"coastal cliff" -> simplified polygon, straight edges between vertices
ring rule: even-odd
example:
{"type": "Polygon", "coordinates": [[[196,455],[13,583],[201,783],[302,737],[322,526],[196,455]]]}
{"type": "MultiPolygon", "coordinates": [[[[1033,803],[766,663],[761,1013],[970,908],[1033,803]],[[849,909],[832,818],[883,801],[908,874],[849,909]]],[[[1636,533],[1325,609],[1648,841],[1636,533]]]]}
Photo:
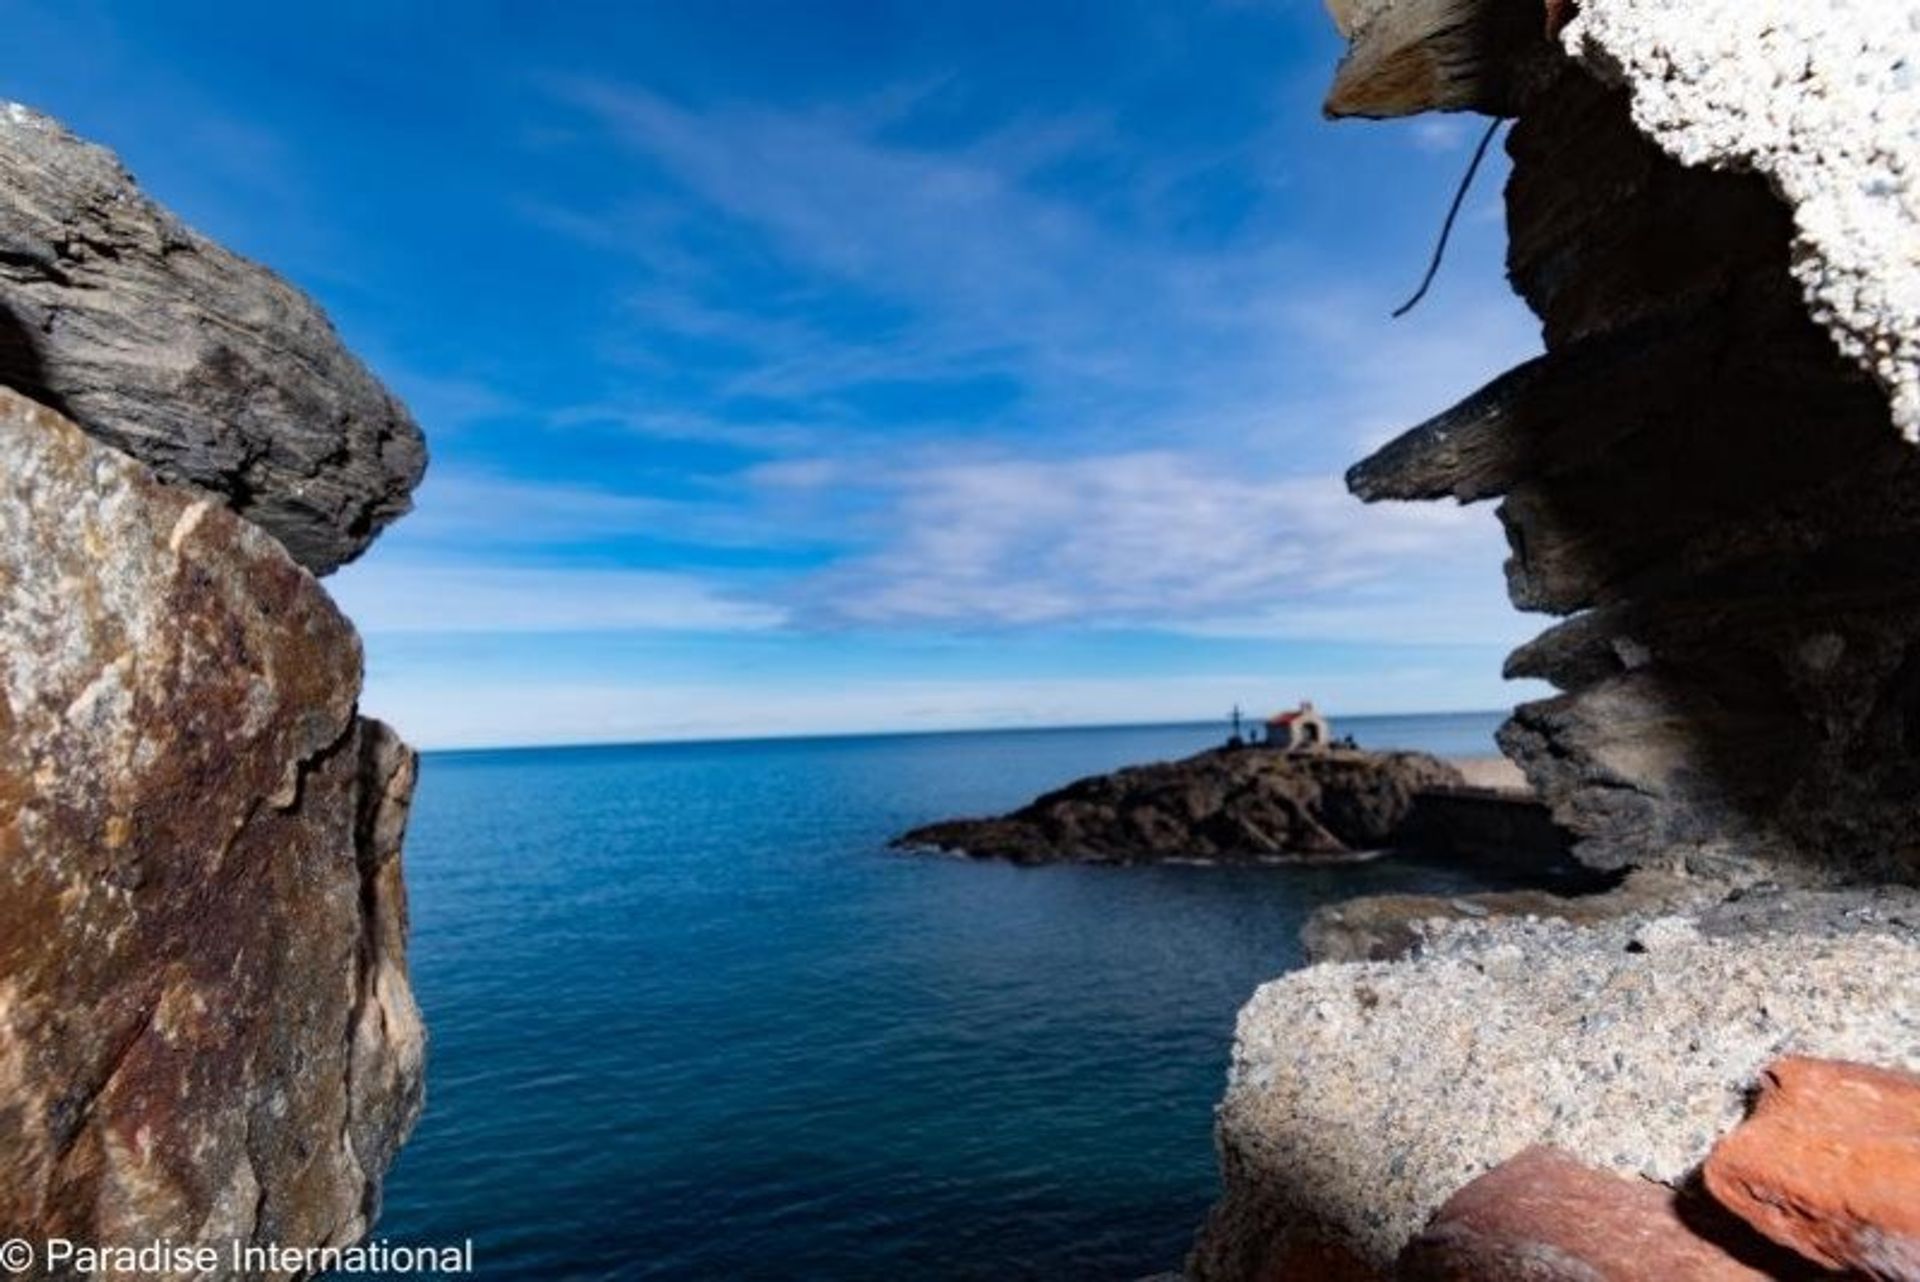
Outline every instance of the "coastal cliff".
{"type": "Polygon", "coordinates": [[[1914,130],[1920,31],[1906,13],[1834,3],[1419,0],[1335,0],[1331,7],[1350,43],[1328,110],[1379,118],[1454,109],[1512,118],[1507,206],[1512,284],[1542,319],[1546,352],[1357,465],[1349,486],[1365,500],[1500,500],[1515,605],[1568,617],[1510,659],[1509,674],[1548,678],[1561,693],[1517,710],[1499,738],[1596,870],[1638,870],[1618,897],[1559,914],[1526,900],[1411,920],[1419,905],[1372,904],[1316,924],[1319,957],[1375,959],[1317,965],[1264,986],[1242,1013],[1217,1131],[1225,1188],[1187,1267],[1198,1282],[1419,1278],[1541,1278],[1800,1277],[1839,1262],[1876,1277],[1920,1278],[1920,1236],[1899,1213],[1849,1221],[1847,1207],[1912,1205],[1913,1177],[1861,1127],[1816,1141],[1846,1159],[1813,1184],[1737,1129],[1752,1097],[1807,1054],[1873,1064],[1831,1070],[1867,1098],[1920,1067],[1919,874],[1920,662],[1913,567],[1920,563],[1919,404],[1920,131],[1914,130]],[[1744,1190],[1697,1201],[1737,1159],[1744,1190]],[[1791,1188],[1803,1218],[1761,1215],[1791,1188]]]}
{"type": "Polygon", "coordinates": [[[112,157],[24,108],[0,106],[0,462],[9,492],[0,522],[0,1236],[110,1246],[169,1243],[298,1247],[351,1244],[372,1227],[383,1175],[421,1108],[425,1034],[407,982],[401,846],[415,773],[415,756],[389,728],[356,714],[363,667],[358,637],[313,576],[358,553],[405,504],[424,461],[417,429],[303,297],[266,271],[211,246],[138,194],[112,157]]]}

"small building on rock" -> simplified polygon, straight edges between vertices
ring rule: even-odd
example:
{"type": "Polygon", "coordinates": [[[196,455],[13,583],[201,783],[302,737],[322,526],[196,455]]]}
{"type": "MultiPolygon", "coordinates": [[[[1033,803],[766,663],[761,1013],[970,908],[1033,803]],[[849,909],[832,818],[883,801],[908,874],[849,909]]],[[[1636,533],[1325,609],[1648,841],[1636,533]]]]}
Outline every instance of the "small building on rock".
{"type": "Polygon", "coordinates": [[[1330,724],[1311,701],[1303,701],[1297,709],[1275,713],[1266,723],[1266,746],[1290,752],[1321,751],[1331,744],[1330,724]]]}

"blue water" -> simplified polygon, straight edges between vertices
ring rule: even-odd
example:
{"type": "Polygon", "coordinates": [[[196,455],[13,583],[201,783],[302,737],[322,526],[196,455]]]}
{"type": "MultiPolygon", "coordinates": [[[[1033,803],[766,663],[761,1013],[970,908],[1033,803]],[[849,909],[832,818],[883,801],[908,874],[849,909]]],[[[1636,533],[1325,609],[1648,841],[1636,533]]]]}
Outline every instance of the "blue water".
{"type": "MultiPolygon", "coordinates": [[[[398,1243],[474,1242],[480,1273],[505,1278],[1122,1280],[1177,1266],[1216,1187],[1210,1112],[1223,1086],[1234,1015],[1257,984],[1299,963],[1296,930],[1314,906],[1360,893],[1476,888],[1469,874],[1402,861],[1295,869],[1017,867],[888,852],[888,837],[933,819],[1007,809],[1075,776],[1196,751],[1220,737],[1217,726],[1184,726],[432,754],[425,759],[408,848],[414,982],[432,1034],[427,1113],[392,1175],[380,1234],[398,1243]]],[[[1495,715],[1343,721],[1364,745],[1489,754],[1495,715]]]]}

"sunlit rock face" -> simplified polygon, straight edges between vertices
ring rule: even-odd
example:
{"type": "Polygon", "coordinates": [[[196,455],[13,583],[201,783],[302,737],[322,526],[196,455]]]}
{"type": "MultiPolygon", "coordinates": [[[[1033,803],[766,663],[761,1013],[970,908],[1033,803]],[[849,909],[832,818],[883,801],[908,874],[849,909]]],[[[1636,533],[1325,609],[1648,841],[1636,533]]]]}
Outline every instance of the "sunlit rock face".
{"type": "Polygon", "coordinates": [[[0,390],[0,727],[0,1236],[63,1236],[99,1243],[248,1241],[292,1246],[346,1243],[364,1234],[377,1207],[380,1179],[420,1107],[423,1033],[406,981],[399,848],[413,777],[414,755],[383,726],[356,718],[361,649],[319,584],[271,537],[205,496],[171,485],[27,397],[0,390]]]}
{"type": "Polygon", "coordinates": [[[321,575],[361,553],[387,524],[407,511],[426,462],[422,434],[406,410],[343,345],[321,309],[279,277],[207,240],[144,195],[111,152],[77,138],[58,123],[19,105],[0,102],[0,382],[58,409],[90,434],[144,461],[166,480],[201,488],[275,535],[299,563],[321,575]]]}
{"type": "Polygon", "coordinates": [[[1613,1174],[1683,1187],[1722,1135],[1739,1123],[1759,1074],[1783,1053],[1800,1052],[1920,1070],[1920,891],[1782,891],[1596,924],[1498,919],[1428,923],[1414,960],[1309,967],[1264,985],[1240,1013],[1228,1087],[1215,1117],[1224,1191],[1199,1239],[1187,1272],[1197,1282],[1276,1282],[1322,1275],[1288,1263],[1304,1252],[1331,1252],[1389,1276],[1400,1252],[1456,1190],[1533,1145],[1548,1144],[1613,1174]]]}

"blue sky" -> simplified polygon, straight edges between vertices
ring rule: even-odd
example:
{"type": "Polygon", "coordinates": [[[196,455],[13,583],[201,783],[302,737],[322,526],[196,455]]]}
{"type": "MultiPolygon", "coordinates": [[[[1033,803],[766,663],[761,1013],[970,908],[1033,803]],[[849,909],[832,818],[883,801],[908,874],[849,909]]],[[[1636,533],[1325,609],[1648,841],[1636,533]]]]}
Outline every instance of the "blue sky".
{"type": "Polygon", "coordinates": [[[151,191],[206,233],[274,267],[321,299],[350,343],[407,399],[428,431],[434,462],[414,513],[330,585],[367,636],[368,708],[428,746],[1193,719],[1314,696],[1337,712],[1440,710],[1510,704],[1499,660],[1535,627],[1504,602],[1501,535],[1488,508],[1362,506],[1345,495],[1339,474],[1369,449],[1536,349],[1536,327],[1501,278],[1500,163],[1481,175],[1438,287],[1409,319],[1387,318],[1420,273],[1478,122],[1323,123],[1316,107],[1339,48],[1317,0],[881,3],[378,4],[0,3],[12,48],[0,88],[115,148],[151,191]]]}

